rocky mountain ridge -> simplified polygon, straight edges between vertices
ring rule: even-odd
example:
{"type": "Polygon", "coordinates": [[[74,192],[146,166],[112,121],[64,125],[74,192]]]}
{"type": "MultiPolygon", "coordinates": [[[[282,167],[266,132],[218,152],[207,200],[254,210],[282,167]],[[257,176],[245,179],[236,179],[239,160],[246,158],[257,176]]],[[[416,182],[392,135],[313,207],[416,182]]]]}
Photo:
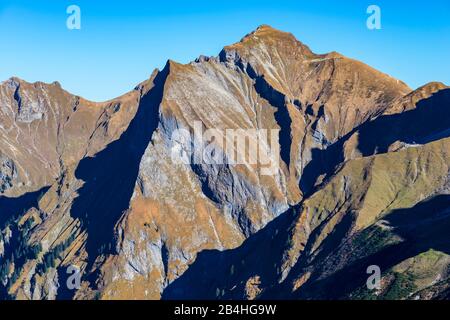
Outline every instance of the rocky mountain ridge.
{"type": "Polygon", "coordinates": [[[414,91],[402,82],[338,53],[316,54],[292,35],[264,25],[234,44],[223,49],[217,57],[201,57],[185,65],[171,61],[128,94],[103,103],[93,103],[64,91],[59,84],[28,83],[14,77],[0,84],[0,239],[0,297],[19,299],[146,299],[174,298],[243,299],[272,298],[304,299],[327,298],[427,298],[446,297],[448,278],[448,258],[445,232],[448,210],[449,179],[450,89],[441,83],[431,83],[414,91]],[[178,163],[173,161],[173,149],[190,147],[172,135],[179,129],[192,130],[197,122],[206,129],[279,130],[280,165],[273,175],[263,175],[259,166],[245,164],[178,163]],[[383,287],[374,293],[364,289],[365,268],[371,264],[379,265],[383,272],[383,287]],[[68,266],[76,266],[82,275],[81,286],[73,291],[66,286],[68,266]]]}

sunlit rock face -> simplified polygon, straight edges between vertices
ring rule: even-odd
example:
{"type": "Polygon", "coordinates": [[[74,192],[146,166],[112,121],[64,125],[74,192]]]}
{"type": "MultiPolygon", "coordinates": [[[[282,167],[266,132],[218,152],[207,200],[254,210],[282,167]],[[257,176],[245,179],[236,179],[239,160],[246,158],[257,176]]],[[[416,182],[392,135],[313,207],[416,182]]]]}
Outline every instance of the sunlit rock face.
{"type": "Polygon", "coordinates": [[[129,93],[104,103],[93,103],[64,91],[59,84],[28,83],[15,77],[0,84],[0,215],[1,297],[32,299],[115,299],[206,298],[211,299],[306,298],[356,298],[368,295],[362,287],[366,263],[381,264],[385,285],[376,295],[390,298],[389,285],[403,280],[407,269],[410,292],[403,294],[435,298],[445,290],[436,281],[448,281],[444,271],[449,262],[444,241],[449,188],[449,88],[434,82],[414,91],[398,80],[337,53],[316,54],[290,34],[263,25],[237,43],[224,48],[216,57],[201,57],[186,65],[170,61],[129,93]],[[80,271],[80,287],[69,289],[67,267],[76,266],[80,271]],[[332,285],[349,279],[355,269],[364,273],[351,284],[331,290],[332,285]],[[411,227],[404,218],[409,213],[418,224],[411,227]],[[419,284],[424,269],[434,274],[419,284]],[[421,215],[423,208],[433,208],[432,216],[421,215]],[[242,145],[229,137],[244,137],[242,145]],[[430,261],[436,261],[440,267],[434,270],[430,261]],[[436,219],[443,223],[434,229],[436,219]],[[387,249],[384,260],[378,257],[387,249]]]}

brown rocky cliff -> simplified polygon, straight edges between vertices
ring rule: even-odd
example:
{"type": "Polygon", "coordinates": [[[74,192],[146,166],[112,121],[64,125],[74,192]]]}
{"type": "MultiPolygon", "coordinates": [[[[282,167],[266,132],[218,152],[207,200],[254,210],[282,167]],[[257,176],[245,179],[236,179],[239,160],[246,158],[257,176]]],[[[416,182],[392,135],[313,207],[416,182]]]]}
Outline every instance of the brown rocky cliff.
{"type": "MultiPolygon", "coordinates": [[[[0,128],[5,134],[0,140],[0,159],[4,199],[16,202],[25,195],[46,186],[50,186],[21,207],[34,222],[24,239],[28,246],[43,245],[36,256],[14,266],[18,273],[7,277],[8,293],[17,298],[42,298],[111,299],[126,298],[151,299],[160,298],[166,287],[177,286],[182,275],[196,275],[198,254],[202,251],[235,249],[250,267],[241,268],[224,264],[223,281],[235,280],[244,281],[240,292],[247,290],[245,284],[259,285],[251,294],[254,299],[263,293],[272,279],[286,280],[297,289],[307,283],[314,270],[294,268],[298,261],[311,254],[326,240],[350,209],[360,208],[371,181],[358,179],[373,162],[355,159],[365,155],[357,137],[367,127],[381,128],[388,114],[408,110],[404,105],[418,103],[441,89],[432,87],[429,94],[415,94],[402,82],[338,53],[316,54],[290,34],[262,25],[238,43],[225,47],[218,57],[202,57],[184,66],[170,60],[163,70],[154,72],[151,78],[126,95],[104,103],[92,103],[63,91],[58,85],[30,84],[14,79],[1,84],[1,111],[6,115],[0,128]],[[172,134],[179,129],[192,130],[196,122],[205,129],[279,129],[280,166],[272,176],[263,175],[259,167],[250,165],[178,164],[171,161],[173,146],[179,147],[172,134]],[[64,270],[71,264],[79,265],[83,273],[82,289],[71,293],[64,288],[64,270]],[[252,244],[260,244],[267,254],[275,253],[258,267],[251,263],[258,261],[261,250],[253,250],[252,244]],[[354,200],[347,199],[349,189],[354,190],[354,200]],[[335,212],[329,208],[339,208],[346,199],[350,202],[335,212]],[[248,248],[254,252],[246,260],[241,254],[249,253],[248,248]],[[324,199],[325,203],[316,205],[313,199],[324,199]],[[352,158],[355,164],[343,165],[352,158]],[[246,277],[237,278],[243,269],[246,277]]],[[[368,206],[360,221],[364,227],[380,215],[368,206]]],[[[19,228],[14,219],[1,228],[19,228]]],[[[3,241],[6,256],[10,256],[8,244],[3,241]]],[[[435,175],[446,175],[442,166],[435,175]]],[[[215,294],[217,288],[204,287],[215,294]]],[[[426,190],[430,194],[438,184],[426,190]]]]}

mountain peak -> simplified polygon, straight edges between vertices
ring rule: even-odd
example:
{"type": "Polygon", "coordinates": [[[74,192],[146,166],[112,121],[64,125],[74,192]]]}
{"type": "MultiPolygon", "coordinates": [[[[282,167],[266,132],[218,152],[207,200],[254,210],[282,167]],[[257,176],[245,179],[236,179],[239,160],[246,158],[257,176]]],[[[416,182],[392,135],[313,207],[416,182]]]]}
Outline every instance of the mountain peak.
{"type": "Polygon", "coordinates": [[[435,81],[431,82],[430,82],[418,88],[417,90],[432,91],[437,91],[445,89],[449,88],[448,87],[448,86],[441,82],[435,81]]]}
{"type": "Polygon", "coordinates": [[[271,26],[267,24],[262,24],[258,26],[256,30],[265,29],[274,29],[274,30],[276,29],[271,26]]]}
{"type": "Polygon", "coordinates": [[[305,55],[313,55],[312,51],[304,44],[297,40],[295,36],[291,33],[285,32],[274,28],[266,24],[262,24],[255,30],[249,33],[242,38],[239,42],[225,47],[225,50],[235,50],[250,49],[256,46],[278,47],[279,46],[295,48],[301,48],[305,55]]]}
{"type": "Polygon", "coordinates": [[[411,110],[417,107],[417,103],[422,100],[425,100],[429,98],[433,95],[442,90],[450,88],[441,82],[430,82],[410,92],[395,103],[387,110],[386,110],[385,114],[399,114],[406,111],[411,110]]]}
{"type": "Polygon", "coordinates": [[[18,86],[20,83],[25,82],[21,79],[13,76],[8,79],[1,82],[0,81],[0,86],[3,85],[14,86],[18,86]]]}
{"type": "Polygon", "coordinates": [[[52,83],[48,83],[40,81],[33,82],[29,82],[18,77],[14,76],[13,76],[8,79],[1,82],[0,81],[0,85],[16,86],[14,87],[16,87],[20,85],[31,86],[41,85],[48,86],[56,86],[61,88],[61,84],[57,81],[53,81],[52,83]]]}
{"type": "Polygon", "coordinates": [[[254,31],[251,32],[247,35],[269,35],[273,36],[280,35],[289,35],[293,36],[292,34],[275,28],[269,25],[265,24],[261,24],[261,25],[257,27],[254,31]]]}
{"type": "Polygon", "coordinates": [[[0,298],[27,299],[169,299],[294,298],[317,299],[362,297],[368,261],[383,263],[383,286],[378,297],[413,297],[425,287],[450,283],[449,218],[450,197],[432,199],[449,190],[450,136],[450,89],[439,83],[431,83],[409,94],[412,90],[400,81],[339,53],[314,54],[291,34],[263,24],[239,42],[223,49],[218,58],[201,56],[194,62],[184,65],[171,60],[126,95],[97,104],[70,94],[53,84],[30,83],[14,77],[0,84],[0,298]],[[75,290],[66,289],[60,273],[70,266],[79,266],[81,285],[75,290]],[[426,249],[447,250],[438,261],[436,252],[423,256],[426,249]],[[406,278],[408,290],[393,290],[406,278]]]}
{"type": "Polygon", "coordinates": [[[254,32],[262,32],[266,31],[275,32],[284,32],[273,27],[267,24],[262,24],[256,28],[254,32]]]}

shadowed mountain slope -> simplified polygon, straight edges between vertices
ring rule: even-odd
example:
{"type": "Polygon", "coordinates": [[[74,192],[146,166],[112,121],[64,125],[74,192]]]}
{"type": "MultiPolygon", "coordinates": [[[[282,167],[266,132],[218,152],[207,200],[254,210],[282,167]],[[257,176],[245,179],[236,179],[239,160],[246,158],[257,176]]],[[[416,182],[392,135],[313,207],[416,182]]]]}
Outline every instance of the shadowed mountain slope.
{"type": "Polygon", "coordinates": [[[0,84],[0,264],[0,293],[3,298],[26,299],[178,299],[201,298],[221,299],[294,298],[377,298],[442,297],[447,291],[449,257],[445,247],[446,209],[449,191],[449,88],[439,83],[431,83],[413,91],[402,82],[359,62],[336,53],[316,54],[291,34],[263,25],[237,43],[227,46],[215,57],[200,57],[186,65],[169,60],[163,70],[153,72],[150,78],[125,95],[103,103],[93,103],[64,91],[58,84],[28,83],[15,77],[0,84]],[[243,135],[249,132],[280,132],[276,139],[262,143],[259,152],[271,155],[272,173],[267,175],[262,164],[245,160],[249,151],[219,143],[217,135],[195,140],[194,131],[200,128],[204,134],[232,129],[243,135]],[[366,263],[379,264],[383,273],[383,287],[376,293],[364,291],[366,263]],[[73,291],[65,287],[67,268],[76,265],[82,274],[81,287],[73,291]],[[206,149],[206,161],[183,163],[185,153],[194,146],[206,149]],[[236,154],[246,161],[235,163],[228,161],[236,154]],[[188,132],[189,140],[178,137],[179,131],[188,132]],[[331,289],[335,283],[343,283],[349,279],[350,283],[331,289]],[[224,164],[217,160],[216,154],[223,155],[224,164]]]}

